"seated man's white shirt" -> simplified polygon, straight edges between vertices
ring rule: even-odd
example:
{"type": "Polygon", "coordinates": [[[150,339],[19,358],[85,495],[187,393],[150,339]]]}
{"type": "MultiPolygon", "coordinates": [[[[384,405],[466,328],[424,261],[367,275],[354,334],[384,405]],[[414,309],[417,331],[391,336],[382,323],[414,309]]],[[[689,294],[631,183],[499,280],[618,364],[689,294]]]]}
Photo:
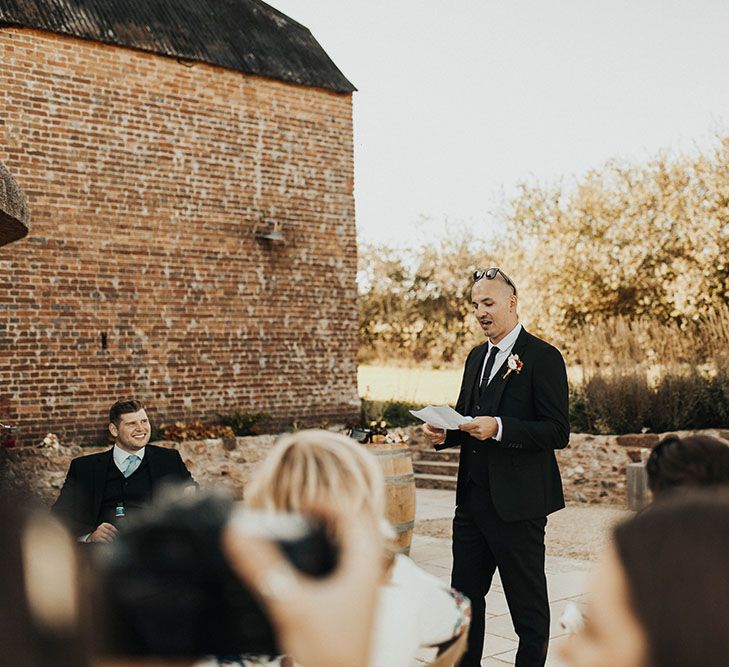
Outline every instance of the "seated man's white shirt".
{"type": "Polygon", "coordinates": [[[135,455],[141,460],[143,460],[146,447],[143,447],[135,452],[131,453],[127,452],[115,444],[113,450],[113,459],[115,464],[119,471],[123,473],[126,467],[127,460],[130,456],[135,455]]]}

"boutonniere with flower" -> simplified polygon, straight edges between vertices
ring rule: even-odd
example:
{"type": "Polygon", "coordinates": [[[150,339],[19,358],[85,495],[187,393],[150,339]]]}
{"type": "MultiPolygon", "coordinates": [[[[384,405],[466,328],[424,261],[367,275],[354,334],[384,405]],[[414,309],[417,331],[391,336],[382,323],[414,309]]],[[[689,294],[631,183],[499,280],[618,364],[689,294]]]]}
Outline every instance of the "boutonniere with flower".
{"type": "Polygon", "coordinates": [[[503,376],[503,379],[506,379],[513,371],[518,375],[523,367],[523,363],[517,354],[511,354],[507,360],[507,366],[508,368],[506,372],[503,376]]]}

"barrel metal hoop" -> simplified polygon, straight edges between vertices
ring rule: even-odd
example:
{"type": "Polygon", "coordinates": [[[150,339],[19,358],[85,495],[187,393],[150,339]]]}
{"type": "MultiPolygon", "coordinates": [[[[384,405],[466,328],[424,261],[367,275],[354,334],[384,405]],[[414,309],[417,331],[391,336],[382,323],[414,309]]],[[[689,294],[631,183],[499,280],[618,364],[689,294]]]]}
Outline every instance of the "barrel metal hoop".
{"type": "Polygon", "coordinates": [[[406,475],[394,476],[385,476],[385,486],[401,486],[409,484],[414,483],[415,479],[414,473],[404,474],[406,475]]]}
{"type": "Polygon", "coordinates": [[[404,533],[414,529],[415,521],[405,521],[407,522],[402,522],[391,524],[396,533],[401,534],[399,533],[404,533]]]}
{"type": "Polygon", "coordinates": [[[409,449],[385,450],[367,449],[372,455],[380,457],[384,457],[393,459],[400,458],[406,458],[411,457],[411,453],[409,449]]]}

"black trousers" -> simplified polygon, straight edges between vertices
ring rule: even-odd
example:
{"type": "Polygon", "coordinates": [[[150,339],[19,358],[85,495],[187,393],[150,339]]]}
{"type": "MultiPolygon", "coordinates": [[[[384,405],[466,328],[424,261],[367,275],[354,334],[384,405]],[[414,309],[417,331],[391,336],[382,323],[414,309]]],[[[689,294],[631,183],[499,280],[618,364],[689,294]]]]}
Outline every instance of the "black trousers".
{"type": "Polygon", "coordinates": [[[462,592],[472,601],[472,616],[467,651],[459,665],[463,667],[479,667],[483,653],[485,626],[485,596],[490,588],[494,572],[498,568],[513,624],[519,639],[515,667],[544,667],[549,637],[550,614],[544,566],[545,551],[544,542],[545,518],[513,522],[505,522],[499,518],[492,503],[489,489],[469,481],[465,501],[457,506],[453,524],[453,558],[452,587],[462,592]]]}

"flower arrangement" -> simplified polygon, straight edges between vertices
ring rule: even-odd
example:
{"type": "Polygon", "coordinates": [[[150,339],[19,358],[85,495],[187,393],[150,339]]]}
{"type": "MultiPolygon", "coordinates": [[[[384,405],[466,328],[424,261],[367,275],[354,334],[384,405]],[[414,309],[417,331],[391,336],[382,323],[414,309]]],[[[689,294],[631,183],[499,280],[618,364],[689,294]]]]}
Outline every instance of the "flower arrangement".
{"type": "Polygon", "coordinates": [[[46,447],[49,448],[57,448],[61,445],[58,436],[53,433],[48,433],[44,438],[37,446],[40,448],[46,447]]]}
{"type": "Polygon", "coordinates": [[[354,439],[363,444],[407,444],[409,437],[405,434],[388,432],[385,420],[378,422],[372,421],[369,428],[352,427],[348,429],[347,434],[354,439]]]}

